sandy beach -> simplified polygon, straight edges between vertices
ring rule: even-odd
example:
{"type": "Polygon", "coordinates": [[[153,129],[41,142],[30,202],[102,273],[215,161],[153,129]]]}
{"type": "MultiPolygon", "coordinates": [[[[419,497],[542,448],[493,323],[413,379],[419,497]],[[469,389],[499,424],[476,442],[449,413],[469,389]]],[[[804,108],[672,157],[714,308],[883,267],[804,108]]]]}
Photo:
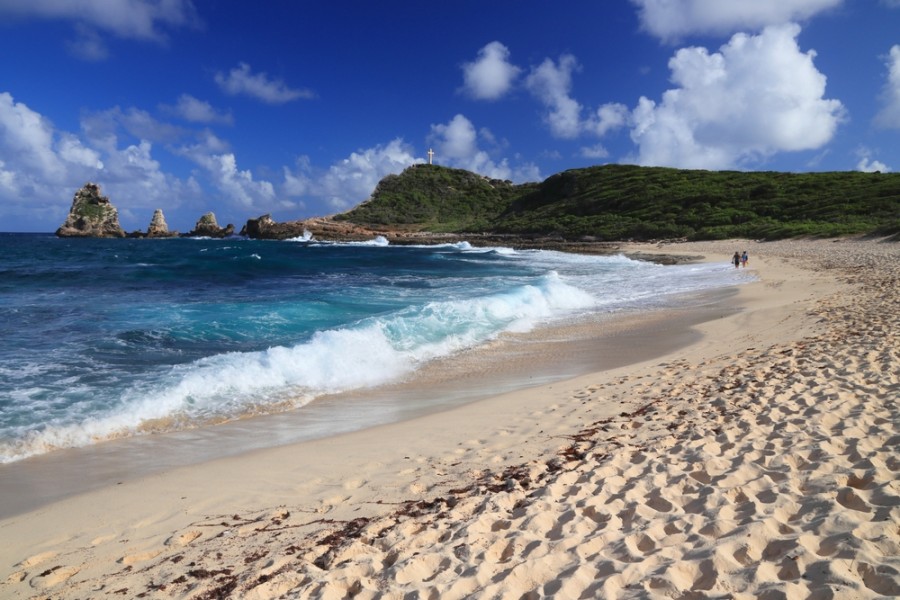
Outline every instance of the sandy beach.
{"type": "Polygon", "coordinates": [[[848,239],[759,243],[744,241],[629,245],[632,252],[696,255],[726,264],[735,250],[747,250],[759,281],[738,288],[728,309],[694,326],[690,344],[656,357],[502,395],[432,414],[347,434],[266,449],[154,473],[62,499],[0,520],[0,598],[716,598],[803,599],[882,598],[900,595],[900,310],[900,244],[875,240],[848,239]]]}

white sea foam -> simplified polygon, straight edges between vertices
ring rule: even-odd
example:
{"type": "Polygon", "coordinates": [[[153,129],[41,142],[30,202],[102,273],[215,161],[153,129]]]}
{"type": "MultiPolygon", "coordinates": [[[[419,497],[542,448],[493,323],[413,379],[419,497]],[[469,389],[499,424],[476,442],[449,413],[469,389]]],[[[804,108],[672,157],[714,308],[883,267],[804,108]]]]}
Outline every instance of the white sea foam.
{"type": "Polygon", "coordinates": [[[506,291],[475,298],[429,303],[382,317],[367,319],[352,327],[318,332],[305,342],[292,347],[274,347],[264,351],[224,353],[175,367],[152,386],[142,385],[126,392],[119,409],[86,418],[77,424],[52,424],[11,444],[0,444],[0,462],[8,462],[58,448],[83,446],[100,440],[141,433],[146,428],[171,428],[237,417],[243,414],[299,406],[320,395],[380,385],[404,377],[426,362],[480,344],[506,331],[526,331],[540,322],[574,310],[594,306],[597,298],[562,281],[557,273],[549,273],[535,284],[516,286],[506,291]]]}
{"type": "Polygon", "coordinates": [[[309,230],[304,230],[301,236],[286,239],[285,241],[290,242],[309,242],[313,240],[313,235],[309,230]]]}

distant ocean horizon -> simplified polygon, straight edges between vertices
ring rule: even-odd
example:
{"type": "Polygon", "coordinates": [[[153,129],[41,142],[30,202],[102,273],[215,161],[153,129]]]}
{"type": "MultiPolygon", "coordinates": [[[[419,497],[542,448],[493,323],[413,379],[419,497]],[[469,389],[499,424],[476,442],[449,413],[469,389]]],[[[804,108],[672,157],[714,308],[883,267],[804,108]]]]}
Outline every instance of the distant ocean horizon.
{"type": "Polygon", "coordinates": [[[320,243],[307,238],[282,241],[180,238],[160,240],[122,239],[60,239],[51,234],[0,233],[0,463],[8,463],[60,449],[86,446],[111,439],[199,427],[253,415],[298,410],[324,395],[365,389],[408,379],[428,363],[482,346],[506,332],[526,332],[565,319],[659,307],[682,294],[733,286],[753,278],[724,264],[700,263],[668,267],[618,256],[594,256],[499,247],[477,248],[465,243],[424,246],[390,246],[382,237],[360,243],[320,243]]]}

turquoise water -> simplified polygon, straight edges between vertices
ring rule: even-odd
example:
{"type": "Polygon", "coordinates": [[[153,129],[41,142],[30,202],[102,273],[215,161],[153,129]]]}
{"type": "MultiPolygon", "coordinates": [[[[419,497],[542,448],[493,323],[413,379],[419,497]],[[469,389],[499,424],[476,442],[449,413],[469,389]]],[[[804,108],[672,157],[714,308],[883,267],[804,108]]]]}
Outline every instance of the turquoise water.
{"type": "Polygon", "coordinates": [[[58,239],[50,235],[0,233],[0,462],[9,462],[37,454],[155,430],[177,430],[244,416],[299,408],[325,394],[362,389],[407,378],[430,361],[474,348],[507,331],[527,331],[558,319],[658,305],[677,294],[733,285],[749,279],[746,273],[715,264],[663,266],[628,259],[499,248],[474,248],[467,244],[421,247],[394,247],[379,239],[366,244],[321,244],[305,240],[283,241],[183,239],[141,240],[58,239]]]}

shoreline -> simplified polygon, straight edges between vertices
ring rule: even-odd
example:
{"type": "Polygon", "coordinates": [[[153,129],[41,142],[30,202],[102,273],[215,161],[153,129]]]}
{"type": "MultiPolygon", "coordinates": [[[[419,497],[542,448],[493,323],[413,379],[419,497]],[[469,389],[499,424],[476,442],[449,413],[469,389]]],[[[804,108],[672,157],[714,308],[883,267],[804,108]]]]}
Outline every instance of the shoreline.
{"type": "Polygon", "coordinates": [[[677,351],[624,366],[512,392],[435,414],[340,436],[264,450],[153,475],[68,499],[0,521],[0,533],[8,542],[0,551],[0,595],[12,598],[148,595],[267,598],[289,593],[294,597],[401,597],[409,593],[447,597],[538,594],[566,596],[667,597],[683,595],[803,597],[848,594],[871,599],[899,591],[898,531],[885,525],[900,520],[897,458],[897,246],[868,241],[756,243],[734,242],[633,247],[641,251],[709,255],[727,261],[729,247],[746,246],[762,281],[740,286],[734,303],[743,310],[696,325],[703,336],[677,351]]]}

